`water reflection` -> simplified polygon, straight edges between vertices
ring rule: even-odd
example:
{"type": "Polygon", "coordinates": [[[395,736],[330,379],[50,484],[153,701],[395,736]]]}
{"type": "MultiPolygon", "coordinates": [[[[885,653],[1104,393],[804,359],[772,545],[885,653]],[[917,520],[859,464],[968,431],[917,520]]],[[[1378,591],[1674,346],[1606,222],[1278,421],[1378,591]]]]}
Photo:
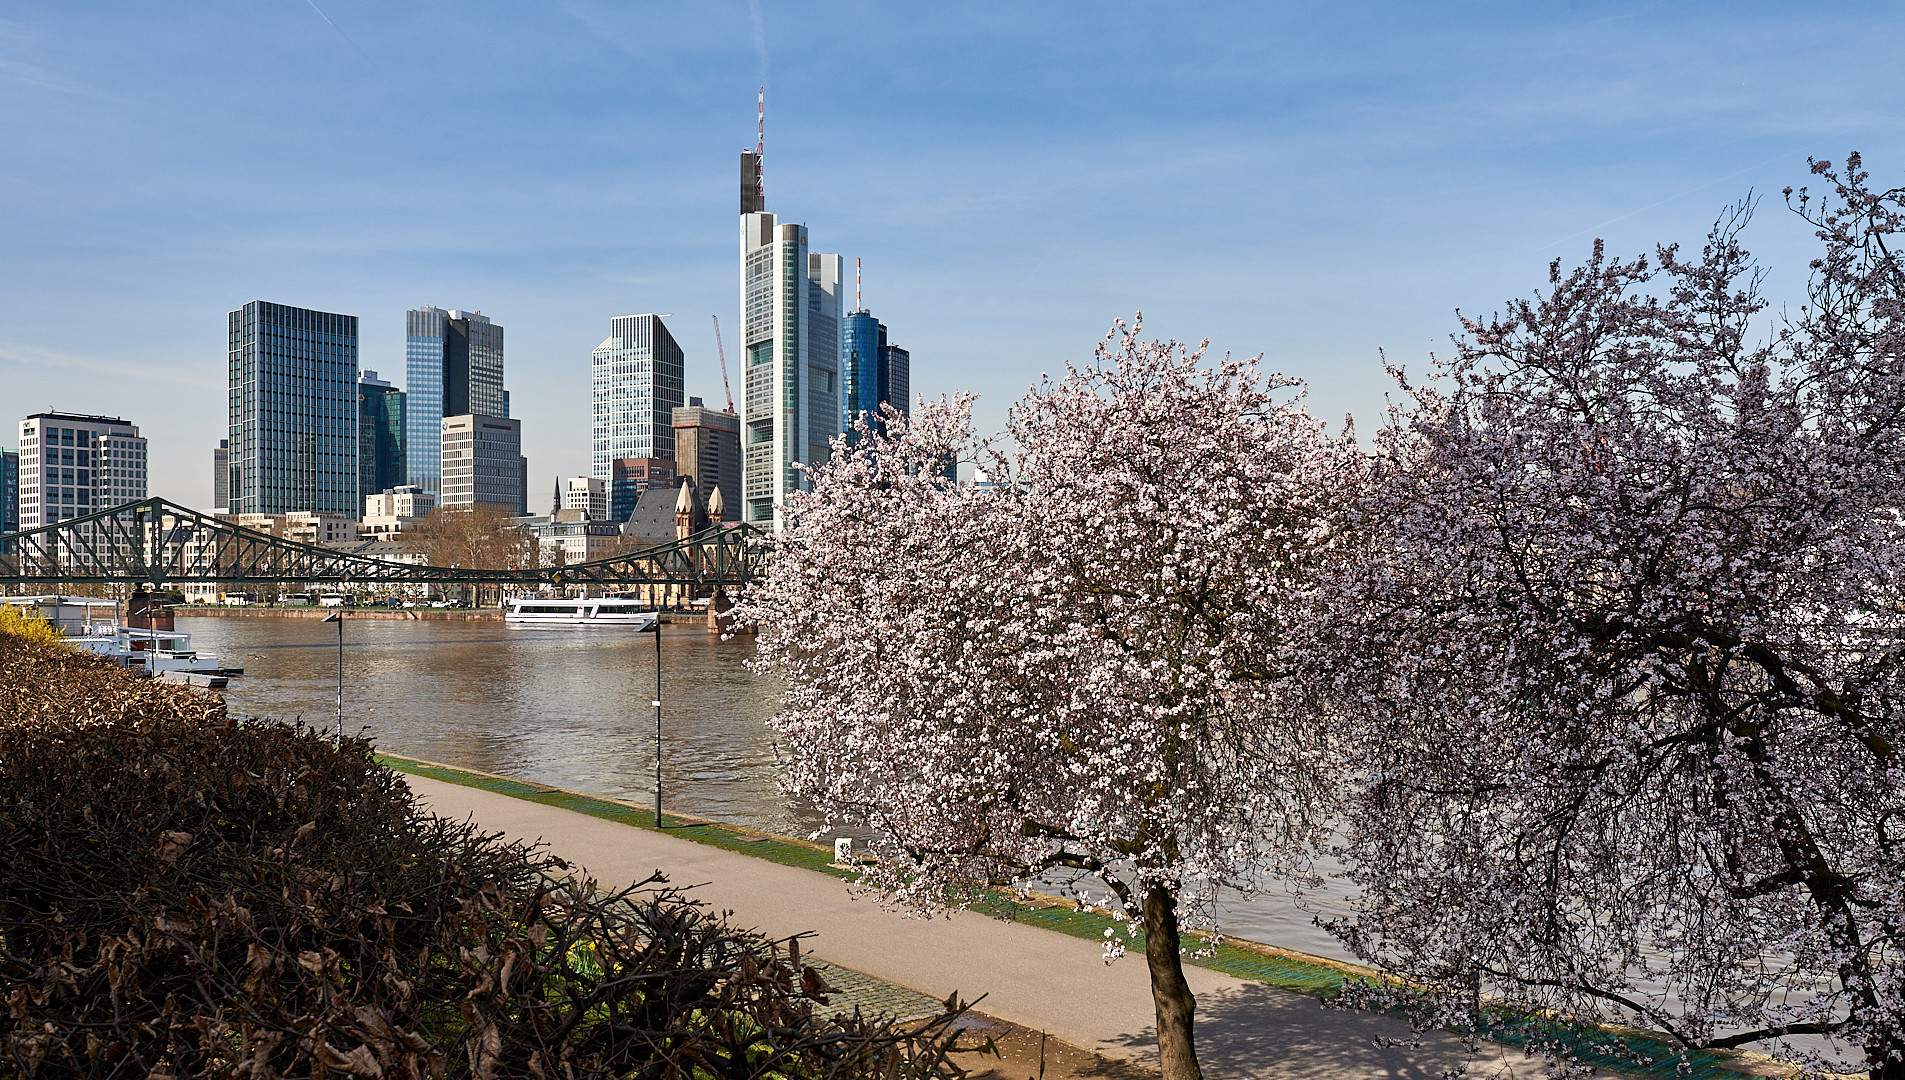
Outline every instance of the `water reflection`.
{"type": "MultiPolygon", "coordinates": [[[[654,798],[654,637],[612,629],[510,629],[499,624],[352,619],[347,616],[343,657],[347,730],[367,729],[383,750],[645,804],[654,798]]],[[[664,627],[662,678],[665,801],[673,809],[792,835],[805,835],[823,822],[810,806],[792,805],[779,793],[771,734],[764,723],[778,701],[778,685],[745,669],[754,647],[748,640],[720,641],[696,625],[664,627]]],[[[232,711],[328,726],[334,722],[338,656],[334,626],[303,618],[180,618],[178,628],[192,634],[194,646],[247,670],[226,692],[232,711]]]]}

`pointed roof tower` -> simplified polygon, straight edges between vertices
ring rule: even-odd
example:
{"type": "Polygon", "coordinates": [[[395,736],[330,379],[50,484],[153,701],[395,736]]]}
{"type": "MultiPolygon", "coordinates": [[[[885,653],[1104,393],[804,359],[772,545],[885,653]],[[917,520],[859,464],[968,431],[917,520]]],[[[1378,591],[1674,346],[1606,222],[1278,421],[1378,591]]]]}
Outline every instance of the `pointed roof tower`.
{"type": "Polygon", "coordinates": [[[723,522],[725,518],[725,506],[720,487],[716,485],[713,489],[711,496],[708,502],[708,517],[715,522],[723,522]]]}

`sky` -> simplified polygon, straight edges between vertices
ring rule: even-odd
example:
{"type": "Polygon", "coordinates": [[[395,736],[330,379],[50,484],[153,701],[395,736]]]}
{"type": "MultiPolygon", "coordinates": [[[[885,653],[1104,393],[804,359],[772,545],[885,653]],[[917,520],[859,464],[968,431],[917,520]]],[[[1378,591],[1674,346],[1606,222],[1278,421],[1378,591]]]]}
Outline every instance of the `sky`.
{"type": "Polygon", "coordinates": [[[724,402],[710,315],[722,316],[731,350],[738,330],[737,151],[754,143],[756,87],[767,85],[767,208],[809,227],[814,249],[865,260],[865,303],[911,353],[916,393],[977,392],[979,427],[991,431],[1039,375],[1085,359],[1115,319],[1143,312],[1146,335],[1200,341],[1306,380],[1313,410],[1373,429],[1391,385],[1380,357],[1420,373],[1467,313],[1486,313],[1543,285],[1549,260],[1582,261],[1598,236],[1624,255],[1698,241],[1727,202],[1764,196],[1746,243],[1769,265],[1773,300],[1800,301],[1812,240],[1778,193],[1807,183],[1806,159],[1862,151],[1878,185],[1905,184],[1905,83],[1892,60],[1905,44],[1905,8],[1887,4],[1617,3],[1384,4],[644,3],[574,0],[543,4],[385,0],[204,0],[188,5],[12,0],[0,8],[0,445],[17,446],[16,419],[47,409],[125,416],[150,439],[152,494],[209,506],[211,449],[225,433],[225,313],[255,298],[359,316],[361,366],[402,384],[403,311],[424,304],[479,310],[506,327],[506,378],[530,462],[532,509],[552,478],[588,472],[589,355],[615,315],[662,312],[687,353],[689,394],[724,402]]]}

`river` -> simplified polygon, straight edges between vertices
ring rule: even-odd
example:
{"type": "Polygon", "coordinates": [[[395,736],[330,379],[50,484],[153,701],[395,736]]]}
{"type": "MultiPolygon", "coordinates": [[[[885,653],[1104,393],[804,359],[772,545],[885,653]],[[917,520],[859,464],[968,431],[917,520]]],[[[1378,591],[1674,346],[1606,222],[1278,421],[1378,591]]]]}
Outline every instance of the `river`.
{"type": "MultiPolygon", "coordinates": [[[[648,805],[655,796],[654,637],[606,629],[511,629],[495,622],[359,619],[346,616],[342,654],[346,731],[366,733],[389,752],[648,805]]],[[[777,681],[747,670],[754,647],[750,639],[719,640],[699,625],[666,625],[662,636],[663,792],[666,808],[790,836],[807,836],[824,825],[824,815],[779,791],[774,737],[765,723],[779,704],[777,681]]],[[[336,723],[339,652],[335,625],[312,619],[248,618],[179,618],[176,628],[192,635],[193,647],[246,670],[224,692],[236,714],[303,722],[328,729],[336,723]]],[[[1348,958],[1338,943],[1311,923],[1312,914],[1284,897],[1270,896],[1226,906],[1224,932],[1307,952],[1348,958]]]]}

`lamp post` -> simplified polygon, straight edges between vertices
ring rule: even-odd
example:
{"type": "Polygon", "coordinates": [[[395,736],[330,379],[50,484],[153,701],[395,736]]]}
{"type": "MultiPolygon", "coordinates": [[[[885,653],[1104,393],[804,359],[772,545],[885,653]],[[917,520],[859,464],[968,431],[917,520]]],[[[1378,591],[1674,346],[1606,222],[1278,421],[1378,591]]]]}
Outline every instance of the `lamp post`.
{"type": "Polygon", "coordinates": [[[344,681],[343,648],[344,641],[343,626],[343,613],[340,609],[325,617],[321,622],[337,624],[338,640],[337,740],[340,745],[344,731],[344,681]]]}
{"type": "Polygon", "coordinates": [[[655,828],[663,829],[662,804],[662,709],[661,692],[662,678],[661,615],[658,609],[655,614],[655,620],[650,630],[655,636],[655,696],[652,703],[655,713],[655,761],[656,773],[655,802],[655,828]]]}

